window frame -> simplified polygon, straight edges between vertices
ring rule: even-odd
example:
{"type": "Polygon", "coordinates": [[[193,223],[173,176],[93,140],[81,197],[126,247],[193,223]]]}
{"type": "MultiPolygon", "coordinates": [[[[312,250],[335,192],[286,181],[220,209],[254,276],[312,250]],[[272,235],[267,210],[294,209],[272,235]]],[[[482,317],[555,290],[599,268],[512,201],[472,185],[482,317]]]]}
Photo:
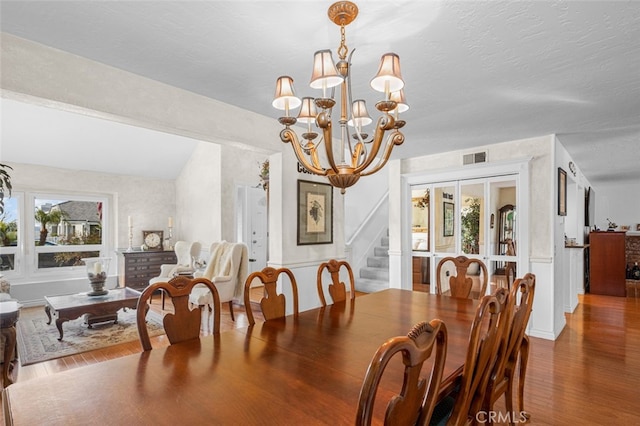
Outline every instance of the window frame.
{"type": "Polygon", "coordinates": [[[9,279],[28,280],[36,279],[43,280],[50,278],[73,278],[82,277],[86,274],[84,265],[38,268],[38,254],[77,251],[84,252],[88,251],[97,252],[99,256],[105,256],[108,251],[111,232],[110,208],[111,204],[110,196],[106,194],[92,193],[78,193],[62,191],[53,191],[31,190],[20,191],[13,189],[12,198],[21,198],[18,204],[18,247],[2,247],[2,253],[14,253],[15,265],[13,271],[5,271],[1,272],[9,279]],[[98,202],[102,202],[101,235],[101,244],[44,246],[35,245],[39,236],[36,233],[36,221],[34,215],[37,199],[98,202]]]}

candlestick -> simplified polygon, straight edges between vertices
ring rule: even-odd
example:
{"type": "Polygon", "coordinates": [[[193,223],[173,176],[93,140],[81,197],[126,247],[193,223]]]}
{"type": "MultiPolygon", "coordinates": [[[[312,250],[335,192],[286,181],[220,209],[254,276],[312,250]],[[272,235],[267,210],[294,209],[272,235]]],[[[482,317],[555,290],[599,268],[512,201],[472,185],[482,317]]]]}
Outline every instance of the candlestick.
{"type": "Polygon", "coordinates": [[[131,217],[129,217],[129,235],[128,233],[129,240],[129,244],[127,250],[127,252],[132,252],[133,250],[132,246],[133,234],[133,228],[131,224],[131,217]]]}
{"type": "Polygon", "coordinates": [[[168,233],[169,235],[167,239],[168,241],[168,248],[169,250],[173,250],[172,239],[172,231],[173,227],[171,226],[169,226],[168,229],[168,233]]]}

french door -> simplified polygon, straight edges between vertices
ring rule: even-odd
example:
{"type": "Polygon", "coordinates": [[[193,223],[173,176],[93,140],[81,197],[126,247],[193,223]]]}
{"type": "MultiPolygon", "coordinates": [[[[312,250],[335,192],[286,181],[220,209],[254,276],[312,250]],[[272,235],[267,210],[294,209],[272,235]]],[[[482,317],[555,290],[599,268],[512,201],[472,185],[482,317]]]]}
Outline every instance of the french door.
{"type": "Polygon", "coordinates": [[[460,180],[411,184],[411,244],[413,289],[435,291],[436,271],[439,261],[446,257],[463,255],[483,261],[488,268],[490,284],[487,291],[497,286],[508,286],[507,272],[511,270],[516,274],[518,269],[518,247],[519,233],[517,216],[518,194],[518,174],[460,180]]]}

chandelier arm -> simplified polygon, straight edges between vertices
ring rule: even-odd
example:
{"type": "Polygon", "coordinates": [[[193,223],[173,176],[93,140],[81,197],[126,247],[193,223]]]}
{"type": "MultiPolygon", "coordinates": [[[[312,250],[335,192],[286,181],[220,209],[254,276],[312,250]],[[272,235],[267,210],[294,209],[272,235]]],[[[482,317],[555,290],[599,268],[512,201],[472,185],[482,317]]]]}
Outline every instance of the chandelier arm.
{"type": "Polygon", "coordinates": [[[358,166],[358,162],[359,158],[363,153],[363,151],[366,156],[366,147],[363,142],[359,142],[355,145],[355,149],[352,151],[351,158],[351,165],[355,170],[358,166]]]}
{"type": "Polygon", "coordinates": [[[321,165],[320,162],[317,149],[319,145],[314,145],[310,150],[310,158],[313,166],[318,169],[323,170],[324,170],[321,165]]]}
{"type": "Polygon", "coordinates": [[[393,129],[395,121],[389,114],[384,114],[379,117],[376,126],[375,133],[372,140],[371,149],[364,162],[355,169],[355,173],[359,173],[365,170],[374,160],[380,148],[385,135],[386,131],[393,129]]]}
{"type": "Polygon", "coordinates": [[[315,166],[308,161],[298,140],[297,136],[295,132],[289,128],[286,128],[281,131],[280,135],[281,139],[284,143],[291,143],[298,161],[302,164],[304,168],[313,173],[318,175],[325,176],[327,175],[327,170],[315,166]]]}
{"type": "Polygon", "coordinates": [[[385,147],[385,151],[383,156],[375,167],[365,172],[360,172],[360,176],[365,176],[373,174],[385,166],[390,157],[392,149],[395,145],[401,145],[404,141],[405,137],[400,131],[394,130],[388,137],[387,142],[385,147]]]}

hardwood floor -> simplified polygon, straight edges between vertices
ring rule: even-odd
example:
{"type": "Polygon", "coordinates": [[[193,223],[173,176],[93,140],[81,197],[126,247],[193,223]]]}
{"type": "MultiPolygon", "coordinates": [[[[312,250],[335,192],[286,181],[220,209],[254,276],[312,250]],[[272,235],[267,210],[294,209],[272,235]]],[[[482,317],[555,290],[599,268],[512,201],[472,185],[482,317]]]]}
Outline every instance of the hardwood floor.
{"type": "MultiPolygon", "coordinates": [[[[638,407],[638,394],[640,383],[640,299],[592,295],[580,296],[580,303],[574,314],[566,314],[567,325],[555,342],[531,337],[531,350],[528,367],[525,391],[525,409],[531,413],[531,425],[611,424],[622,425],[640,424],[640,411],[638,407]]],[[[27,380],[94,363],[139,352],[141,348],[138,341],[118,346],[23,367],[17,367],[14,376],[19,381],[27,380]]],[[[236,323],[232,322],[226,305],[222,310],[222,331],[247,325],[243,307],[235,306],[236,323]]],[[[502,398],[496,405],[495,410],[505,414],[504,402],[502,398]]],[[[168,344],[164,338],[155,338],[153,347],[168,344]]]]}

